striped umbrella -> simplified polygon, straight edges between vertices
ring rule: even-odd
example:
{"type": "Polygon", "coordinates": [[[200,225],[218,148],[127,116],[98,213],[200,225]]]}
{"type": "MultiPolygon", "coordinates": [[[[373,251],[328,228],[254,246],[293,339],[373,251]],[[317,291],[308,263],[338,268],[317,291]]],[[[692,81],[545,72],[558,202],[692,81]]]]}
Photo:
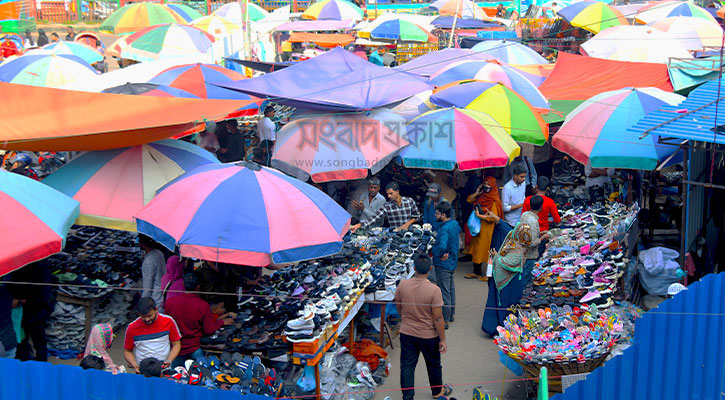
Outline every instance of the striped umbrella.
{"type": "Polygon", "coordinates": [[[706,47],[718,47],[722,45],[723,29],[719,24],[714,22],[695,17],[689,17],[680,16],[667,18],[648,24],[653,28],[658,29],[668,34],[679,41],[687,50],[702,50],[706,47]]]}
{"type": "Polygon", "coordinates": [[[105,52],[105,46],[103,42],[98,35],[92,32],[82,32],[75,36],[74,41],[85,45],[95,49],[102,54],[106,53],[105,52]]]}
{"type": "Polygon", "coordinates": [[[363,19],[363,11],[356,5],[348,1],[342,0],[321,0],[314,3],[305,10],[302,14],[302,19],[319,20],[351,20],[358,21],[363,19]]]}
{"type": "Polygon", "coordinates": [[[369,29],[369,37],[373,39],[381,39],[401,41],[420,42],[424,42],[437,43],[437,38],[424,28],[417,24],[403,19],[394,19],[385,21],[369,29]]]}
{"type": "Polygon", "coordinates": [[[314,182],[362,179],[368,175],[368,169],[373,175],[381,170],[408,142],[404,135],[405,120],[400,116],[387,110],[381,109],[372,112],[368,115],[360,114],[332,114],[319,117],[297,119],[286,125],[278,132],[272,162],[273,167],[305,181],[311,177],[314,182]]]}
{"type": "Polygon", "coordinates": [[[120,8],[111,14],[101,25],[99,29],[103,31],[107,31],[116,34],[131,33],[150,26],[159,24],[174,23],[183,24],[187,22],[184,18],[165,5],[156,3],[143,2],[130,4],[120,8]]]}
{"type": "Polygon", "coordinates": [[[143,208],[156,195],[156,191],[175,178],[187,171],[203,165],[219,162],[214,155],[195,145],[180,140],[167,139],[143,145],[102,151],[85,152],[44,179],[44,183],[71,197],[80,202],[80,216],[76,224],[131,231],[135,231],[136,225],[133,218],[134,214],[143,208]]]}
{"type": "Polygon", "coordinates": [[[477,81],[451,87],[433,94],[429,100],[440,107],[455,107],[487,113],[509,133],[515,141],[531,143],[537,145],[543,145],[549,137],[548,126],[544,121],[537,110],[525,99],[515,92],[500,83],[477,81]]]}
{"type": "Polygon", "coordinates": [[[411,97],[395,106],[390,110],[403,117],[408,122],[413,119],[428,111],[435,109],[436,107],[430,100],[431,95],[433,94],[433,90],[426,90],[411,97]]]}
{"type": "Polygon", "coordinates": [[[405,167],[430,169],[453,170],[457,165],[460,170],[468,170],[504,166],[520,153],[520,148],[506,130],[488,114],[477,111],[453,108],[446,108],[425,113],[408,124],[408,139],[411,144],[400,153],[405,167]]]}
{"type": "Polygon", "coordinates": [[[210,15],[208,16],[204,16],[194,20],[191,25],[196,27],[214,36],[217,40],[230,35],[235,32],[241,30],[241,27],[235,23],[222,17],[215,15],[210,15]]]}
{"type": "Polygon", "coordinates": [[[504,40],[486,40],[475,45],[472,50],[488,54],[499,60],[509,64],[520,64],[524,65],[535,64],[548,64],[547,60],[534,50],[520,43],[504,40]]]}
{"type": "Polygon", "coordinates": [[[621,25],[629,25],[629,23],[620,11],[610,5],[600,2],[585,0],[573,4],[558,11],[559,15],[566,20],[573,26],[587,30],[595,34],[609,27],[621,25]]]}
{"type": "Polygon", "coordinates": [[[121,52],[121,57],[141,62],[162,59],[195,55],[207,52],[215,40],[213,36],[195,27],[187,25],[163,24],[145,28],[125,38],[127,45],[121,52]]]}
{"type": "Polygon", "coordinates": [[[92,64],[103,60],[103,55],[97,50],[84,44],[78,42],[58,41],[44,46],[39,49],[34,51],[32,54],[38,54],[40,51],[43,54],[69,54],[77,56],[89,64],[92,64]]]}
{"type": "Polygon", "coordinates": [[[652,170],[657,166],[658,162],[673,153],[678,147],[658,144],[658,135],[648,135],[642,139],[635,133],[626,131],[647,114],[667,105],[678,105],[685,97],[655,88],[626,88],[599,94],[585,101],[567,115],[564,123],[552,140],[552,146],[564,152],[583,164],[591,163],[592,168],[616,168],[652,170]]]}
{"type": "Polygon", "coordinates": [[[184,4],[178,3],[166,3],[167,8],[168,7],[179,15],[184,19],[186,23],[188,23],[198,18],[202,17],[201,13],[189,6],[184,4]]]}
{"type": "Polygon", "coordinates": [[[476,19],[483,20],[491,20],[483,9],[472,1],[470,0],[438,0],[428,6],[432,9],[437,10],[440,15],[446,15],[451,16],[456,15],[460,18],[476,19]]]}
{"type": "Polygon", "coordinates": [[[592,38],[581,45],[583,52],[592,57],[622,61],[661,63],[668,64],[671,58],[692,58],[692,56],[679,40],[668,34],[652,27],[638,25],[636,26],[617,26],[606,29],[597,34],[592,38]]]}
{"type": "Polygon", "coordinates": [[[97,76],[96,71],[82,59],[74,55],[50,54],[27,54],[12,60],[0,66],[0,81],[27,85],[57,88],[79,81],[90,80],[97,76]]]}
{"type": "Polygon", "coordinates": [[[554,68],[555,64],[551,64],[547,63],[547,64],[509,65],[509,66],[517,70],[523,76],[537,87],[541,86],[541,85],[550,75],[554,68]]]}
{"type": "Polygon", "coordinates": [[[159,84],[151,83],[127,83],[125,84],[109,88],[102,90],[102,93],[124,94],[131,95],[151,96],[160,97],[196,98],[200,98],[199,97],[180,89],[175,88],[159,84]]]}
{"type": "Polygon", "coordinates": [[[430,77],[430,83],[439,87],[456,82],[461,81],[479,80],[493,82],[499,82],[513,90],[527,100],[535,107],[549,109],[550,107],[547,100],[534,84],[514,68],[507,65],[494,62],[482,61],[460,61],[448,65],[437,72],[430,77]]]}
{"type": "Polygon", "coordinates": [[[180,177],[168,185],[142,210],[136,214],[138,230],[173,250],[178,245],[181,256],[242,265],[264,266],[274,263],[286,263],[328,256],[339,252],[342,247],[342,237],[350,227],[350,215],[326,194],[312,186],[273,169],[265,168],[253,163],[242,162],[234,164],[209,165],[198,168],[180,177]]]}
{"type": "Polygon", "coordinates": [[[25,265],[59,252],[63,249],[67,233],[79,214],[79,203],[65,195],[41,183],[21,175],[9,172],[0,167],[0,219],[5,222],[0,227],[0,277],[25,265]]]}
{"type": "Polygon", "coordinates": [[[637,12],[636,21],[646,24],[672,17],[676,17],[680,16],[687,17],[693,17],[717,23],[715,17],[705,9],[687,1],[666,1],[664,2],[654,2],[642,8],[637,12]]]}
{"type": "MultiPolygon", "coordinates": [[[[233,22],[233,23],[240,24],[246,23],[246,18],[243,9],[244,5],[239,1],[233,1],[235,2],[227,3],[212,13],[213,15],[221,17],[233,22]]],[[[261,7],[248,1],[249,21],[258,21],[266,18],[269,14],[261,7]]]]}

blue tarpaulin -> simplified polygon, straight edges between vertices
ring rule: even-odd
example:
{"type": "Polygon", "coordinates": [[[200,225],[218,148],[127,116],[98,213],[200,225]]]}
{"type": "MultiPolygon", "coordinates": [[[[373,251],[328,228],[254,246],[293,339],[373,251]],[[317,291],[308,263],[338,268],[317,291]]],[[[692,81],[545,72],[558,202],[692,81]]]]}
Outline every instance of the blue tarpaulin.
{"type": "MultiPolygon", "coordinates": [[[[474,19],[469,19],[457,18],[456,23],[456,29],[474,29],[497,28],[501,28],[502,25],[492,22],[487,22],[482,20],[474,19]]],[[[453,24],[454,16],[439,16],[432,21],[431,24],[436,27],[446,29],[451,29],[453,24]]]]}
{"type": "Polygon", "coordinates": [[[271,98],[275,102],[313,110],[330,111],[358,111],[381,107],[403,100],[423,91],[433,88],[421,78],[395,69],[377,66],[341,48],[336,48],[331,51],[281,70],[250,79],[227,83],[220,83],[219,86],[264,98],[271,98]]]}

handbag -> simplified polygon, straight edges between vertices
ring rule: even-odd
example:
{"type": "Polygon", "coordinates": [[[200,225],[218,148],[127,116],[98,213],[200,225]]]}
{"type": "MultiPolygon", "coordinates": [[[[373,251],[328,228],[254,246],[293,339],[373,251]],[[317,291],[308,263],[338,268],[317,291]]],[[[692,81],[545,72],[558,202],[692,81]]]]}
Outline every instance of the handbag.
{"type": "Polygon", "coordinates": [[[481,226],[481,222],[480,220],[476,215],[474,210],[470,215],[467,222],[467,225],[472,236],[478,236],[480,232],[481,226]]]}

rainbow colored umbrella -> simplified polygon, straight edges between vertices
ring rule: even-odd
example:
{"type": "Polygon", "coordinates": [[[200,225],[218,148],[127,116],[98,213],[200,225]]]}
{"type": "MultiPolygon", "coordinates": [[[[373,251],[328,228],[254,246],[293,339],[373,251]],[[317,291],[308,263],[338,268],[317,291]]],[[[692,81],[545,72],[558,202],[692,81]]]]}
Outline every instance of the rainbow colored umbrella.
{"type": "Polygon", "coordinates": [[[208,16],[204,16],[194,20],[191,25],[196,27],[212,35],[217,39],[219,39],[230,35],[233,33],[242,29],[240,26],[233,22],[217,15],[210,15],[208,16]]]}
{"type": "Polygon", "coordinates": [[[503,62],[510,64],[520,64],[524,65],[535,64],[548,64],[547,60],[534,50],[520,43],[506,40],[486,40],[475,45],[472,50],[488,54],[503,62]]]}
{"type": "Polygon", "coordinates": [[[273,167],[304,181],[310,178],[316,182],[362,179],[368,175],[368,170],[375,175],[408,143],[404,133],[405,121],[401,116],[385,109],[373,111],[369,114],[333,114],[310,118],[301,118],[286,125],[278,132],[272,164],[273,167]]]}
{"type": "Polygon", "coordinates": [[[34,51],[32,54],[37,54],[40,52],[43,54],[69,54],[77,56],[89,64],[92,64],[103,60],[103,55],[96,49],[78,42],[58,41],[44,46],[39,49],[34,51]]]}
{"type": "Polygon", "coordinates": [[[652,170],[657,166],[658,162],[674,152],[678,147],[657,144],[659,137],[655,135],[648,135],[641,140],[638,134],[626,131],[647,114],[656,110],[665,105],[678,105],[685,97],[655,88],[627,88],[599,94],[585,101],[567,115],[564,123],[552,140],[552,146],[564,152],[583,164],[591,163],[592,168],[616,168],[652,170]]]}
{"type": "Polygon", "coordinates": [[[275,170],[252,163],[241,162],[233,164],[207,165],[189,172],[169,184],[143,209],[136,214],[138,231],[149,236],[171,249],[178,246],[181,256],[241,265],[264,266],[274,263],[285,263],[317,258],[335,254],[342,249],[342,237],[349,229],[350,215],[326,194],[312,186],[275,170]]]}
{"type": "MultiPolygon", "coordinates": [[[[246,23],[246,17],[243,9],[243,5],[239,0],[225,4],[211,14],[217,16],[224,18],[237,24],[241,24],[246,23]]],[[[261,7],[251,2],[248,2],[249,21],[258,21],[266,18],[269,14],[261,7]]]]}
{"type": "Polygon", "coordinates": [[[121,52],[121,57],[141,62],[178,57],[191,56],[208,52],[215,40],[213,36],[195,27],[187,25],[163,24],[145,28],[125,38],[126,46],[121,52]]]}
{"type": "Polygon", "coordinates": [[[553,70],[555,64],[550,64],[540,64],[518,65],[508,65],[515,69],[523,76],[537,87],[539,87],[549,76],[553,70]]]}
{"type": "Polygon", "coordinates": [[[479,6],[471,0],[437,0],[428,6],[432,9],[437,10],[440,15],[446,15],[451,16],[456,15],[460,18],[477,19],[490,21],[491,19],[486,13],[483,8],[479,6]]]}
{"type": "Polygon", "coordinates": [[[705,9],[687,1],[667,1],[663,2],[653,2],[637,11],[636,20],[641,23],[648,24],[668,18],[673,17],[693,17],[717,23],[715,17],[705,9]]]}
{"type": "Polygon", "coordinates": [[[107,31],[115,34],[128,33],[132,33],[147,27],[160,24],[174,23],[183,24],[187,22],[184,18],[165,5],[156,3],[143,2],[141,3],[135,3],[124,6],[112,13],[101,25],[99,29],[102,31],[107,31]]]}
{"type": "Polygon", "coordinates": [[[233,70],[211,64],[187,64],[169,68],[153,78],[148,82],[165,85],[185,91],[201,98],[210,99],[225,99],[247,101],[240,110],[240,115],[256,114],[262,102],[259,98],[243,93],[220,87],[215,84],[226,83],[247,78],[243,75],[233,70]]]}
{"type": "Polygon", "coordinates": [[[478,111],[454,108],[447,108],[428,112],[411,121],[407,128],[408,139],[411,145],[405,148],[401,153],[404,165],[411,168],[453,170],[457,164],[460,170],[468,170],[504,166],[520,153],[520,148],[508,132],[489,115],[478,111]]]}
{"type": "Polygon", "coordinates": [[[343,0],[322,0],[314,3],[303,12],[301,17],[304,19],[317,20],[353,20],[358,21],[363,19],[363,11],[356,5],[351,2],[343,0]]]}
{"type": "Polygon", "coordinates": [[[426,90],[411,97],[395,106],[390,110],[403,117],[408,122],[413,119],[428,111],[435,109],[436,107],[430,100],[431,95],[433,94],[433,90],[426,90]]]}
{"type": "Polygon", "coordinates": [[[165,5],[182,17],[188,23],[203,16],[201,13],[189,6],[184,4],[178,3],[166,3],[165,5]]]}
{"type": "Polygon", "coordinates": [[[421,26],[412,22],[402,19],[392,19],[381,23],[369,30],[369,37],[372,39],[381,39],[401,41],[412,42],[429,42],[433,43],[437,42],[437,38],[421,26]]]}
{"type": "Polygon", "coordinates": [[[610,27],[621,25],[629,25],[629,23],[622,13],[612,6],[601,2],[585,0],[573,4],[558,11],[558,15],[565,19],[573,26],[587,30],[596,34],[601,31],[610,27]]]}
{"type": "Polygon", "coordinates": [[[0,167],[0,219],[5,222],[0,227],[0,277],[25,265],[59,252],[63,249],[67,232],[79,215],[79,203],[65,195],[41,183],[21,175],[9,172],[0,167]]]}
{"type": "Polygon", "coordinates": [[[719,24],[714,22],[695,17],[689,17],[680,16],[676,17],[671,17],[656,21],[649,25],[653,28],[658,29],[668,34],[673,38],[679,41],[687,50],[702,50],[706,47],[715,47],[720,46],[722,42],[723,30],[719,24]]]}
{"type": "Polygon", "coordinates": [[[431,102],[441,107],[455,107],[487,113],[507,131],[515,141],[531,143],[537,145],[543,145],[547,140],[549,135],[548,126],[544,121],[537,110],[525,99],[515,92],[500,83],[477,81],[454,86],[435,93],[430,98],[431,102]]]}
{"type": "Polygon", "coordinates": [[[649,26],[638,25],[636,26],[617,26],[605,29],[581,45],[582,52],[592,57],[622,61],[643,62],[668,64],[671,58],[692,58],[692,56],[679,40],[664,32],[649,26]]]}
{"type": "Polygon", "coordinates": [[[102,93],[124,94],[131,95],[151,96],[160,97],[196,98],[200,98],[199,97],[180,89],[175,88],[159,84],[151,83],[127,83],[125,84],[109,88],[102,90],[102,93]]]}
{"type": "Polygon", "coordinates": [[[71,197],[80,202],[80,216],[76,224],[131,231],[135,231],[136,225],[133,218],[134,214],[143,208],[155,195],[157,190],[175,178],[187,171],[206,164],[219,163],[215,156],[198,146],[179,140],[167,139],[138,146],[102,151],[85,152],[44,179],[44,183],[71,197]]]}
{"type": "Polygon", "coordinates": [[[537,87],[516,69],[508,65],[485,61],[459,61],[448,65],[431,76],[429,82],[435,86],[439,87],[456,82],[461,81],[479,80],[493,82],[499,82],[513,90],[531,103],[534,107],[548,109],[550,108],[547,100],[537,87]]]}
{"type": "Polygon", "coordinates": [[[98,35],[92,32],[81,32],[76,35],[75,42],[81,43],[94,49],[98,51],[102,54],[106,53],[105,52],[105,46],[103,42],[98,35]]]}
{"type": "Polygon", "coordinates": [[[50,54],[27,54],[0,65],[0,81],[5,82],[44,87],[59,88],[74,82],[94,79],[97,75],[96,71],[82,59],[74,55],[50,54]]]}

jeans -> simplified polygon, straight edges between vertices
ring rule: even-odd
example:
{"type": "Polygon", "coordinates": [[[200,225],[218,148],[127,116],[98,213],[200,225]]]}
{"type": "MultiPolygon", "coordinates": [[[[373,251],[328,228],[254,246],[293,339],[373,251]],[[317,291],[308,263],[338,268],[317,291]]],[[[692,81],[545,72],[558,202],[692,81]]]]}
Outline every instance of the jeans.
{"type": "Polygon", "coordinates": [[[455,314],[456,297],[455,294],[454,275],[454,271],[450,271],[439,267],[435,267],[435,282],[441,291],[444,304],[442,311],[444,320],[449,323],[455,314]]]}
{"type": "Polygon", "coordinates": [[[26,334],[26,338],[23,342],[18,344],[17,351],[17,357],[22,361],[26,361],[31,360],[31,346],[28,340],[32,340],[32,347],[35,351],[35,358],[32,360],[47,362],[48,358],[47,341],[45,330],[46,320],[29,323],[23,322],[22,327],[26,334]]]}
{"type": "Polygon", "coordinates": [[[441,355],[439,349],[439,337],[427,339],[420,338],[400,333],[401,359],[401,386],[404,400],[412,400],[415,394],[414,387],[415,370],[419,358],[419,354],[422,353],[425,360],[432,397],[438,395],[442,392],[442,376],[441,355]]]}
{"type": "Polygon", "coordinates": [[[175,368],[179,366],[184,366],[186,360],[191,359],[191,360],[195,360],[200,357],[204,356],[203,350],[200,348],[189,354],[185,355],[183,355],[179,354],[172,363],[171,368],[175,368]]]}

